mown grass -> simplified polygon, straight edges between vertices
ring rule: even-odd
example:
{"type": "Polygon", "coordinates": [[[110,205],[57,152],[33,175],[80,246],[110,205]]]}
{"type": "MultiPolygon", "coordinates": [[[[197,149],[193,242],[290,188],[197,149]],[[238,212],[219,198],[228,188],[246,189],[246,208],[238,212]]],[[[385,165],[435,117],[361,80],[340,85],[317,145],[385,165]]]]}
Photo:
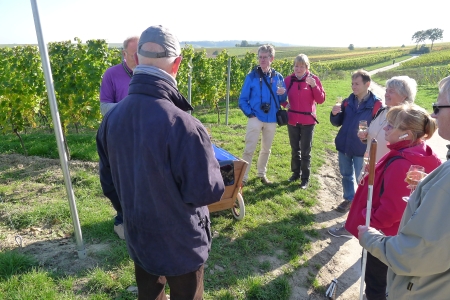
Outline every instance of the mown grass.
{"type": "MultiPolygon", "coordinates": [[[[328,155],[335,155],[334,138],[337,131],[329,122],[329,113],[337,96],[348,96],[351,92],[349,76],[342,80],[327,80],[323,82],[327,95],[327,101],[317,107],[320,124],[316,126],[313,147],[311,188],[301,191],[296,183],[290,183],[286,180],[290,175],[290,149],[286,127],[278,127],[268,167],[268,177],[276,183],[270,187],[264,186],[256,179],[255,168],[257,155],[255,155],[249,181],[243,192],[247,216],[241,221],[234,220],[229,210],[212,213],[211,217],[214,236],[211,253],[205,271],[205,299],[289,299],[292,292],[292,277],[303,268],[307,268],[308,274],[305,286],[321,294],[324,289],[316,278],[322,266],[308,263],[306,254],[310,249],[312,241],[320,236],[314,227],[314,215],[311,209],[318,203],[317,195],[320,188],[316,175],[328,155]]],[[[14,261],[7,271],[0,271],[0,299],[136,299],[135,295],[126,289],[135,284],[133,265],[127,254],[125,243],[117,239],[112,229],[114,212],[109,202],[102,194],[98,178],[97,157],[95,149],[95,130],[78,135],[68,134],[67,139],[73,157],[87,162],[71,162],[71,178],[75,193],[80,221],[87,250],[99,243],[108,245],[104,250],[90,255],[96,260],[96,264],[75,273],[69,273],[62,269],[55,270],[46,263],[36,266],[35,259],[24,247],[16,259],[17,250],[2,248],[0,252],[0,268],[5,261],[14,261]]],[[[73,243],[73,230],[58,160],[32,159],[20,163],[15,161],[9,165],[0,164],[0,228],[17,233],[32,227],[42,228],[48,233],[46,238],[56,240],[70,235],[73,243]]],[[[208,108],[197,107],[193,115],[211,128],[213,142],[240,158],[243,152],[246,121],[235,101],[230,103],[229,126],[224,125],[225,118],[223,102],[221,109],[221,123],[217,125],[217,114],[208,108]]],[[[56,144],[53,135],[45,132],[34,132],[23,136],[26,145],[36,156],[57,158],[56,144]]],[[[0,152],[4,154],[22,153],[15,136],[5,135],[0,142],[0,152]]],[[[419,88],[422,103],[428,108],[437,96],[430,90],[419,88]]],[[[0,243],[7,238],[3,233],[0,237],[0,243]]]]}

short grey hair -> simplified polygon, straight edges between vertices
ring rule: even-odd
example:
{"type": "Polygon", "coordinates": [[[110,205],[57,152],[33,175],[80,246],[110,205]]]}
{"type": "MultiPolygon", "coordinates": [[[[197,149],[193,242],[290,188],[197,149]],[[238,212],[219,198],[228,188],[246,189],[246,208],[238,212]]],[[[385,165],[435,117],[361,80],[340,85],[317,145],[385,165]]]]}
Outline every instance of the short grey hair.
{"type": "Polygon", "coordinates": [[[259,56],[260,52],[270,53],[269,54],[270,57],[275,57],[275,50],[273,46],[268,44],[265,45],[263,45],[258,48],[258,54],[259,56]]]}
{"type": "Polygon", "coordinates": [[[131,36],[133,37],[128,37],[125,41],[124,39],[123,46],[123,50],[126,50],[127,49],[130,42],[135,41],[137,45],[139,38],[138,36],[131,36]]]}
{"type": "Polygon", "coordinates": [[[439,94],[445,97],[448,103],[450,104],[450,76],[447,76],[440,81],[438,85],[439,87],[439,94]]]}
{"type": "Polygon", "coordinates": [[[414,103],[417,92],[417,83],[414,79],[409,77],[410,76],[395,76],[386,81],[386,89],[389,88],[395,89],[399,95],[406,97],[403,103],[414,103]]]}

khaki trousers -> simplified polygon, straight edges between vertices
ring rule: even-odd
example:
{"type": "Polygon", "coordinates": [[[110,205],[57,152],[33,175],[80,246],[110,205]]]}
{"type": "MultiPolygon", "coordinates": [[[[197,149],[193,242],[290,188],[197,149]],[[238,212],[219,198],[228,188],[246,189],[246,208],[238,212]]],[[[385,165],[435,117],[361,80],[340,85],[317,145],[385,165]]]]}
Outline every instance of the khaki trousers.
{"type": "Polygon", "coordinates": [[[257,145],[259,140],[260,135],[262,132],[261,144],[261,148],[258,159],[257,164],[257,177],[265,177],[267,169],[267,165],[271,151],[271,147],[274,137],[276,130],[277,123],[268,123],[262,122],[255,117],[248,119],[247,128],[245,139],[245,147],[242,159],[248,162],[248,164],[243,180],[247,181],[252,162],[252,158],[257,145]]]}

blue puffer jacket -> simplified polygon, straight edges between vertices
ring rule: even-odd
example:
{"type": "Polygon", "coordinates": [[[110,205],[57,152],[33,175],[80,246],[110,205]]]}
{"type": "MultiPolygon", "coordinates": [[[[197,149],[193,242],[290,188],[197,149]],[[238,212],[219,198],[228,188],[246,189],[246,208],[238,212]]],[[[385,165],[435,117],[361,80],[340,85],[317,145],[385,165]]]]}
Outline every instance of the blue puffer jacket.
{"type": "Polygon", "coordinates": [[[367,120],[368,126],[373,119],[373,108],[376,101],[381,101],[381,99],[369,91],[370,95],[367,100],[363,101],[358,107],[358,101],[353,93],[341,103],[341,112],[336,115],[330,114],[330,122],[335,126],[341,126],[341,127],[335,139],[336,149],[350,156],[363,156],[367,146],[361,142],[357,135],[359,128],[359,120],[367,120]],[[348,105],[343,104],[348,100],[348,105]]]}
{"type": "Polygon", "coordinates": [[[276,113],[280,104],[286,101],[287,97],[286,93],[280,96],[276,95],[277,87],[277,82],[282,81],[284,89],[285,88],[284,79],[282,75],[274,70],[266,76],[267,83],[271,86],[273,93],[276,99],[273,98],[268,87],[255,67],[246,77],[242,88],[239,100],[239,107],[247,117],[256,116],[261,122],[272,123],[276,123],[276,113]],[[270,103],[270,109],[268,113],[264,113],[261,108],[262,103],[270,103]]]}

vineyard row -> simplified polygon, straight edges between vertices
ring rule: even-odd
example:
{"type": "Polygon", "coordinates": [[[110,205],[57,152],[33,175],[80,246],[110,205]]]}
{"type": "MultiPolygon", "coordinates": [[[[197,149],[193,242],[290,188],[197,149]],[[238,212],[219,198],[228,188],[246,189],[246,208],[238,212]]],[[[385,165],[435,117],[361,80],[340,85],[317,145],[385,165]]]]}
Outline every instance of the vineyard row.
{"type": "MultiPolygon", "coordinates": [[[[48,47],[54,87],[62,126],[64,131],[71,125],[96,128],[101,120],[99,105],[99,89],[102,75],[107,68],[120,62],[120,49],[109,49],[105,40],[89,40],[84,44],[76,37],[73,42],[69,41],[49,43],[48,47]]],[[[17,46],[12,48],[0,48],[0,127],[3,132],[13,132],[17,134],[28,127],[51,126],[51,119],[40,56],[37,46],[17,46]]],[[[187,46],[182,49],[183,60],[177,79],[180,91],[186,96],[188,92],[188,81],[190,76],[192,84],[191,97],[193,106],[205,104],[215,107],[219,101],[225,98],[227,91],[227,63],[231,61],[229,97],[236,99],[239,95],[245,76],[257,63],[256,54],[248,52],[243,58],[231,57],[225,49],[214,58],[208,58],[205,51],[194,51],[193,47],[187,46]]],[[[341,70],[348,71],[393,59],[405,55],[407,50],[393,50],[362,57],[311,63],[311,71],[323,77],[331,71],[341,70]]],[[[272,66],[286,77],[292,72],[292,60],[276,59],[272,66]]]]}

